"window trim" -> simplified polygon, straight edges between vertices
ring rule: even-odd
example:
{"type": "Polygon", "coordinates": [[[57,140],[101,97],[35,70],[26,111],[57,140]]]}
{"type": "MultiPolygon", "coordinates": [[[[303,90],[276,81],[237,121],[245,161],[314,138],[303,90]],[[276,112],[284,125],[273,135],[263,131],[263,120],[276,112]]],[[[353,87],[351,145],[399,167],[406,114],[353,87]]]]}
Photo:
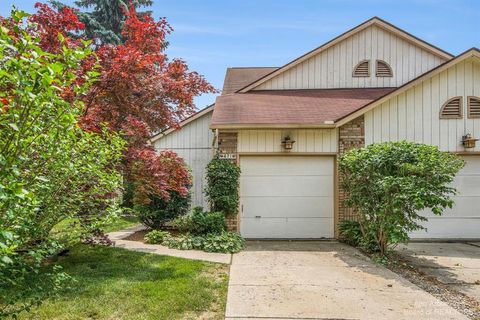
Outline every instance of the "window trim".
{"type": "Polygon", "coordinates": [[[376,61],[376,66],[375,64],[376,70],[376,77],[383,77],[381,78],[388,77],[393,77],[393,70],[390,65],[386,61],[378,59],[376,61]],[[389,70],[390,74],[388,75],[379,75],[378,70],[378,66],[380,63],[386,66],[389,70]]]}
{"type": "Polygon", "coordinates": [[[361,61],[354,67],[352,74],[352,77],[365,78],[370,77],[370,60],[366,59],[361,61]],[[367,75],[357,75],[356,73],[357,69],[360,65],[365,64],[363,63],[367,63],[367,75]]]}
{"type": "Polygon", "coordinates": [[[440,109],[439,116],[440,119],[462,119],[463,117],[463,96],[456,96],[449,99],[444,103],[440,109]],[[444,108],[451,102],[458,99],[459,101],[459,114],[458,116],[448,115],[442,115],[444,108]]]}
{"type": "Polygon", "coordinates": [[[480,101],[480,97],[478,96],[467,96],[467,118],[472,119],[479,119],[480,117],[480,115],[472,115],[471,112],[471,100],[474,99],[480,101]]]}

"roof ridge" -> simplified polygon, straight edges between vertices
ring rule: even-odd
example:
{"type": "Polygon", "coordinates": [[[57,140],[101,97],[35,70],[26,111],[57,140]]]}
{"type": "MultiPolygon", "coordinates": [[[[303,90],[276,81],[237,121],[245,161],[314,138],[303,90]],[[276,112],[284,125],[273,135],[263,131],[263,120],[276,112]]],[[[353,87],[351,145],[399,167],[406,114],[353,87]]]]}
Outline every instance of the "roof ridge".
{"type": "Polygon", "coordinates": [[[351,113],[346,115],[336,121],[342,122],[342,120],[347,119],[354,114],[363,110],[371,106],[385,98],[389,98],[390,94],[391,96],[390,98],[403,92],[402,90],[407,90],[409,86],[414,85],[418,81],[422,80],[424,77],[423,82],[430,77],[432,77],[432,73],[433,74],[447,65],[452,63],[461,58],[465,59],[470,57],[463,57],[470,52],[475,52],[480,54],[480,49],[476,47],[471,48],[466,50],[432,69],[428,70],[429,71],[423,73],[393,90],[393,91],[372,101],[361,108],[351,113]]]}
{"type": "MultiPolygon", "coordinates": [[[[269,77],[275,73],[280,72],[284,69],[290,66],[292,67],[298,63],[300,63],[309,56],[314,54],[318,51],[330,45],[333,45],[337,41],[351,33],[357,30],[357,32],[363,30],[362,27],[368,27],[370,23],[379,25],[382,24],[392,28],[397,31],[420,42],[425,46],[431,48],[433,52],[437,50],[441,52],[449,58],[448,60],[454,57],[452,54],[415,36],[404,30],[382,19],[377,16],[375,16],[351,28],[321,45],[294,59],[277,69],[250,83],[237,91],[238,92],[245,90],[258,82],[258,85],[262,83],[261,81],[269,77]]],[[[437,56],[441,54],[436,53],[437,56]]],[[[391,30],[386,30],[391,32],[391,30]]]]}

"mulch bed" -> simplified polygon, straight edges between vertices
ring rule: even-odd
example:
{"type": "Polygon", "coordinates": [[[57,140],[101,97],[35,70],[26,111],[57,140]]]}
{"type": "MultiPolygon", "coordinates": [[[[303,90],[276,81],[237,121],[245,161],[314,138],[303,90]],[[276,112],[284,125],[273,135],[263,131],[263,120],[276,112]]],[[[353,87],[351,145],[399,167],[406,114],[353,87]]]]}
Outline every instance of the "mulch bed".
{"type": "Polygon", "coordinates": [[[480,302],[475,299],[449,287],[439,281],[435,277],[425,274],[410,264],[398,254],[394,253],[391,256],[391,262],[386,264],[385,266],[392,271],[400,275],[425,291],[429,293],[471,319],[480,319],[480,302]]]}

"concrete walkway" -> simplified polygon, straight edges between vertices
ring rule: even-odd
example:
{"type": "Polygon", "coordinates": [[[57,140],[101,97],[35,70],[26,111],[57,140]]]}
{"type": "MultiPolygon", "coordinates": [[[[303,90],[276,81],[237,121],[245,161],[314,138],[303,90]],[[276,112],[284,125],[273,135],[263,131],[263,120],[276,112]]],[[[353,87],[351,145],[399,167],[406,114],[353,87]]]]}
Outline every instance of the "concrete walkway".
{"type": "Polygon", "coordinates": [[[181,250],[173,249],[160,245],[145,244],[139,241],[123,240],[127,237],[138,231],[144,230],[144,226],[139,226],[116,232],[108,233],[108,237],[115,242],[115,247],[123,248],[130,250],[142,252],[183,258],[195,260],[199,260],[217,263],[231,264],[231,254],[205,252],[197,250],[181,250]]]}
{"type": "Polygon", "coordinates": [[[434,277],[442,283],[467,295],[480,301],[480,243],[441,243],[437,242],[425,243],[419,243],[413,242],[407,245],[398,246],[397,251],[414,266],[424,273],[434,277]]]}
{"type": "Polygon", "coordinates": [[[230,275],[226,313],[226,319],[403,319],[468,319],[455,310],[389,270],[374,264],[367,258],[351,247],[335,242],[292,242],[266,241],[266,242],[248,242],[247,250],[233,256],[230,275]]]}

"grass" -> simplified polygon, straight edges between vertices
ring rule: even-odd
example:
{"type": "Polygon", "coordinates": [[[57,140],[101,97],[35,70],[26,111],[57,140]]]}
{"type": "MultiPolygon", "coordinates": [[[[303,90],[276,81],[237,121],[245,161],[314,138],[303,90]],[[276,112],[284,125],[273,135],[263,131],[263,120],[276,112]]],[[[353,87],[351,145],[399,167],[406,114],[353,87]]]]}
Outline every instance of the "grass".
{"type": "Polygon", "coordinates": [[[59,258],[57,262],[75,279],[70,289],[66,289],[56,297],[46,300],[42,305],[20,315],[19,319],[60,319],[64,320],[77,319],[223,319],[226,300],[227,282],[227,267],[224,265],[129,251],[119,248],[109,247],[78,245],[71,250],[68,256],[59,258]]]}
{"type": "Polygon", "coordinates": [[[123,217],[119,217],[107,225],[105,229],[105,232],[112,232],[121,230],[129,228],[140,224],[138,217],[134,216],[121,216],[123,217]]]}

